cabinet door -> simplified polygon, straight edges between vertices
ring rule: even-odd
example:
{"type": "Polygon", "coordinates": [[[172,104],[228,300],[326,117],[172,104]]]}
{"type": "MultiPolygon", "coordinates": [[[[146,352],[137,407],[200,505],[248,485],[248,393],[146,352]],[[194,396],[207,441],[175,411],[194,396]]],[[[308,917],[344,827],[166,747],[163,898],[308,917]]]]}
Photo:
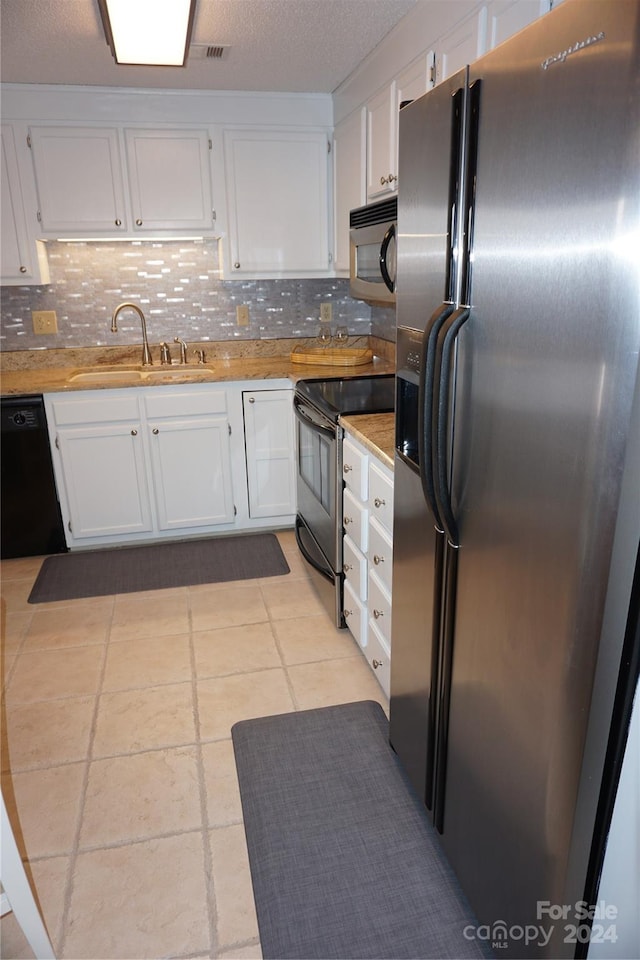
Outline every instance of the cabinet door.
{"type": "Polygon", "coordinates": [[[397,174],[398,168],[399,116],[400,104],[417,99],[433,86],[431,75],[434,70],[435,53],[431,52],[426,55],[422,55],[400,74],[396,81],[396,108],[393,120],[393,142],[394,158],[393,169],[397,174]]]}
{"type": "Polygon", "coordinates": [[[1,195],[0,212],[1,234],[1,259],[2,273],[0,283],[6,285],[48,283],[49,279],[44,246],[31,239],[28,228],[20,179],[13,128],[2,125],[1,134],[1,195]]]}
{"type": "Polygon", "coordinates": [[[209,138],[206,130],[182,130],[126,129],[125,135],[134,231],[175,229],[194,230],[212,230],[213,218],[209,164],[209,138]]]}
{"type": "Polygon", "coordinates": [[[348,275],[350,260],[349,231],[349,217],[350,211],[366,203],[365,180],[364,175],[366,160],[365,116],[360,108],[336,125],[334,133],[334,224],[335,236],[334,243],[336,271],[341,271],[348,275]]]}
{"type": "Polygon", "coordinates": [[[487,28],[487,49],[492,49],[525,27],[550,9],[550,0],[491,0],[487,6],[488,17],[487,28]]]}
{"type": "Polygon", "coordinates": [[[381,197],[396,189],[397,173],[394,127],[396,107],[396,87],[394,81],[390,86],[385,88],[373,97],[367,104],[367,199],[373,200],[381,197]]]}
{"type": "Polygon", "coordinates": [[[224,136],[229,232],[229,253],[231,260],[227,276],[328,272],[329,262],[327,168],[328,162],[328,142],[325,133],[234,130],[226,130],[224,136]]]}
{"type": "Polygon", "coordinates": [[[229,425],[226,416],[149,421],[150,443],[159,530],[206,527],[233,522],[234,516],[230,459],[229,425]]]}
{"type": "Polygon", "coordinates": [[[436,52],[436,82],[440,82],[472,62],[485,52],[486,46],[486,8],[482,7],[471,17],[460,24],[444,37],[438,44],[436,52]]]}
{"type": "Polygon", "coordinates": [[[59,428],[57,434],[58,444],[71,524],[71,533],[74,541],[90,538],[152,532],[152,523],[140,424],[135,422],[86,427],[59,428]]]}
{"type": "Polygon", "coordinates": [[[250,518],[257,518],[295,515],[296,510],[296,481],[292,392],[287,390],[243,392],[244,423],[250,518]]]}
{"type": "Polygon", "coordinates": [[[58,236],[65,233],[77,236],[91,236],[96,233],[109,233],[126,232],[126,219],[122,167],[117,130],[112,128],[60,127],[31,127],[30,135],[37,187],[42,234],[49,236],[58,236]]]}

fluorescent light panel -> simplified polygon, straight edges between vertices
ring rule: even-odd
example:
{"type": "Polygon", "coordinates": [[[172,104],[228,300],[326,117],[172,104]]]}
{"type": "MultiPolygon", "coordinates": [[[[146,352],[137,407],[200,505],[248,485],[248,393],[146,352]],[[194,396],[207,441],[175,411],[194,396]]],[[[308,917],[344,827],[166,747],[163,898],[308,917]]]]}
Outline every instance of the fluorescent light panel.
{"type": "Polygon", "coordinates": [[[195,0],[102,0],[103,14],[107,36],[117,63],[122,64],[184,66],[186,60],[194,14],[195,0]]]}

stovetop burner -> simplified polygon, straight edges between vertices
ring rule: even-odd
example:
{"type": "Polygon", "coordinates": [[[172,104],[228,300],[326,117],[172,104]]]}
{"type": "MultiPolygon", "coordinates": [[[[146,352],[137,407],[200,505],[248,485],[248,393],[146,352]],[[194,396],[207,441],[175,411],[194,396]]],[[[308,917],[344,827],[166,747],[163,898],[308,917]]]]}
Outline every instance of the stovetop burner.
{"type": "Polygon", "coordinates": [[[393,412],[395,403],[395,378],[393,374],[386,375],[338,378],[318,378],[299,380],[296,385],[296,393],[310,403],[336,423],[340,415],[393,412]]]}

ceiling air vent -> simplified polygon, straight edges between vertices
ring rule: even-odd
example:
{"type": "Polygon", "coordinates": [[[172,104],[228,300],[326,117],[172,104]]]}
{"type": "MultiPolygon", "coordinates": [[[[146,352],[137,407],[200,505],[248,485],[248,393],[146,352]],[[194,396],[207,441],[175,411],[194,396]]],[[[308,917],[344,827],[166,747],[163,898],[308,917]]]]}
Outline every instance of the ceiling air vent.
{"type": "Polygon", "coordinates": [[[213,44],[192,44],[190,48],[190,57],[193,59],[219,61],[227,58],[230,48],[228,45],[213,44]]]}

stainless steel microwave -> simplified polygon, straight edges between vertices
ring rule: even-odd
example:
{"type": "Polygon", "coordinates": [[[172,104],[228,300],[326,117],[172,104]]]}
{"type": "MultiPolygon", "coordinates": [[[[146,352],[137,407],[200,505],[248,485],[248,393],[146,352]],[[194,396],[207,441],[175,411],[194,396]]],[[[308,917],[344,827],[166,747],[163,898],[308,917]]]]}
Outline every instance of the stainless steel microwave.
{"type": "Polygon", "coordinates": [[[355,298],[382,305],[395,304],[396,250],[397,195],[381,201],[355,209],[350,212],[350,295],[355,298]]]}

